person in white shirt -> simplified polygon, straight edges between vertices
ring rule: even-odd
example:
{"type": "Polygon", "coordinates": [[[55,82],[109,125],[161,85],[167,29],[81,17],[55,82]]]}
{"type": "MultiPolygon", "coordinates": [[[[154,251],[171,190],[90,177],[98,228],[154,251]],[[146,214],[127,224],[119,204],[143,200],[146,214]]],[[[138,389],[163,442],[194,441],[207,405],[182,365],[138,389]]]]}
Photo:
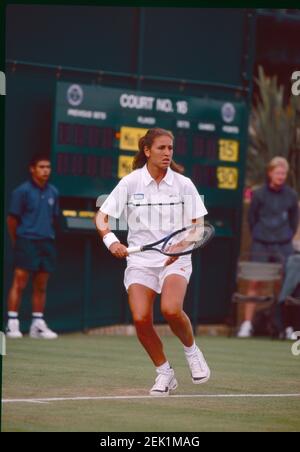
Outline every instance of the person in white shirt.
{"type": "Polygon", "coordinates": [[[164,352],[162,342],[153,325],[153,304],[157,294],[161,294],[161,311],[172,331],[182,342],[191,373],[193,383],[198,384],[207,382],[210,377],[210,370],[201,351],[196,345],[190,320],[183,310],[184,298],[192,271],[191,255],[168,257],[153,251],[128,255],[127,249],[110,230],[108,224],[108,216],[119,218],[123,214],[128,224],[128,246],[144,245],[160,239],[177,229],[192,223],[202,223],[207,211],[196,188],[190,179],[182,175],[183,168],[173,161],[173,146],[174,138],[172,133],[163,129],[155,128],[149,130],[139,141],[139,149],[133,163],[133,172],[123,178],[107,198],[96,215],[96,224],[98,232],[109,250],[116,258],[127,258],[127,266],[124,277],[124,284],[128,294],[130,307],[138,338],[156,367],[157,377],[149,394],[159,396],[167,395],[178,386],[174,371],[170,365],[164,352]]]}

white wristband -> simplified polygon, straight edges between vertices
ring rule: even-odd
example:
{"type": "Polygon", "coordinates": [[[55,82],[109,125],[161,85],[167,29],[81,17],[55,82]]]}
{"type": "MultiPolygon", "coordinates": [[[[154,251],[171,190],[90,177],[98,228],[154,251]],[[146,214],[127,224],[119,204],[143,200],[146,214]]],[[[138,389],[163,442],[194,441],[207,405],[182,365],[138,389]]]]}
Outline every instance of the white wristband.
{"type": "Polygon", "coordinates": [[[119,239],[118,239],[114,233],[110,232],[103,237],[103,242],[108,249],[109,249],[112,244],[116,242],[120,243],[119,239]]]}

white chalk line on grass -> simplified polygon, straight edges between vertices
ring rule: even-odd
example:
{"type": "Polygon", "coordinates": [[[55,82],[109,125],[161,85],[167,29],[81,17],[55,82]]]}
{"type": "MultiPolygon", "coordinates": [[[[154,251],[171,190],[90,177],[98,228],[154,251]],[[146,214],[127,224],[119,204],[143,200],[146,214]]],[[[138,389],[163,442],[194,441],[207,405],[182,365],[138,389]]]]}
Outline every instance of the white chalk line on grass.
{"type": "Polygon", "coordinates": [[[30,403],[43,404],[47,404],[50,402],[38,399],[5,399],[1,401],[3,402],[1,403],[30,403]]]}
{"type": "Polygon", "coordinates": [[[181,399],[188,398],[200,398],[205,399],[212,398],[293,398],[300,397],[300,393],[298,394],[203,394],[175,395],[159,397],[143,395],[129,396],[98,396],[68,397],[37,398],[23,399],[3,399],[1,403],[40,403],[40,404],[53,402],[68,401],[84,401],[119,400],[135,400],[152,399],[150,400],[159,399],[167,399],[169,400],[181,398],[181,399]]]}

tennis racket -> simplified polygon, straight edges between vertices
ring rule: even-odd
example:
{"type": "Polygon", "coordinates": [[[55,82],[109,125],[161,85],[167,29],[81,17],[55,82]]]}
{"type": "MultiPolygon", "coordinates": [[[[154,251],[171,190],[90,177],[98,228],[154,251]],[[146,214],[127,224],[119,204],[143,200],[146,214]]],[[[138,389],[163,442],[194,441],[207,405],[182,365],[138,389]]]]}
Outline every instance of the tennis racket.
{"type": "Polygon", "coordinates": [[[205,246],[211,241],[215,234],[215,229],[210,223],[200,224],[195,223],[195,224],[185,227],[172,233],[160,240],[143,246],[136,246],[127,248],[128,254],[147,251],[156,251],[168,256],[179,256],[191,254],[192,252],[205,246]]]}

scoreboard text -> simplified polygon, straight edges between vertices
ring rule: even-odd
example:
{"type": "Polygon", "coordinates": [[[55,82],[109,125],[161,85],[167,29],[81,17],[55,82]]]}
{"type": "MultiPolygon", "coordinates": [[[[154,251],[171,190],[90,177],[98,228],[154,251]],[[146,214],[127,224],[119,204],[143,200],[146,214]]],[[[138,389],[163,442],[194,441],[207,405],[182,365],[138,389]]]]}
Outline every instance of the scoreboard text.
{"type": "Polygon", "coordinates": [[[221,191],[234,194],[239,190],[240,184],[241,139],[245,106],[243,102],[227,102],[214,99],[187,97],[157,93],[148,93],[96,86],[70,84],[66,82],[58,82],[57,89],[52,156],[54,182],[58,187],[62,195],[93,198],[110,191],[120,179],[131,171],[133,158],[137,148],[139,138],[144,135],[149,128],[159,127],[171,130],[175,137],[174,150],[174,159],[185,167],[185,174],[192,178],[201,193],[221,191]]]}

